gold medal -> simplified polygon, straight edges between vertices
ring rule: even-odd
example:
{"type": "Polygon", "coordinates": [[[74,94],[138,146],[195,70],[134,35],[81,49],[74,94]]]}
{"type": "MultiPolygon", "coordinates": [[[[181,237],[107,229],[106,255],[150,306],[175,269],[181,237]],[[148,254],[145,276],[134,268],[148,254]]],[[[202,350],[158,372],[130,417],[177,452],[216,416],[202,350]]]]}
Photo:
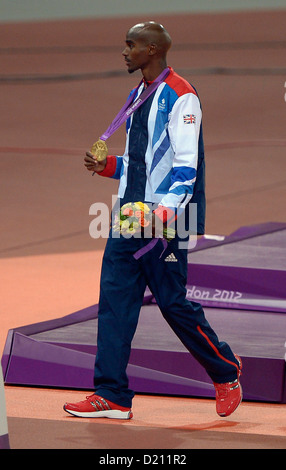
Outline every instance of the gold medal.
{"type": "Polygon", "coordinates": [[[101,161],[105,160],[108,154],[108,148],[104,140],[99,139],[99,140],[95,142],[92,146],[91,151],[95,157],[97,161],[101,161]]]}

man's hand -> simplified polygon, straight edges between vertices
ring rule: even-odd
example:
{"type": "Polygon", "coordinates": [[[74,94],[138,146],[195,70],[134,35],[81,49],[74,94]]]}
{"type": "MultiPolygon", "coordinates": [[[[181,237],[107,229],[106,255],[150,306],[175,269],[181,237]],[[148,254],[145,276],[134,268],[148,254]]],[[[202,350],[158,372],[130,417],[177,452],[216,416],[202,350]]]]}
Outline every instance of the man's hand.
{"type": "Polygon", "coordinates": [[[88,171],[96,172],[100,172],[104,170],[106,165],[106,159],[102,161],[97,161],[92,153],[88,151],[87,153],[86,151],[86,156],[84,159],[85,163],[84,164],[88,171]]]}
{"type": "Polygon", "coordinates": [[[152,214],[152,237],[159,238],[163,238],[163,232],[164,230],[167,226],[167,224],[162,222],[153,212],[152,214]]]}

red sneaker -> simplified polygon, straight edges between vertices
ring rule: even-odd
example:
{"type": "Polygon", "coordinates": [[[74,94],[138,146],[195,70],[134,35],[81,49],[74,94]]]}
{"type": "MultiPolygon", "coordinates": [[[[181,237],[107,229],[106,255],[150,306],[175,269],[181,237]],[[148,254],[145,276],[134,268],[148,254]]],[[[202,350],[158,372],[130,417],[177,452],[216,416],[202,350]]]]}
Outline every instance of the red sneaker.
{"type": "Polygon", "coordinates": [[[101,397],[95,394],[86,397],[86,400],[75,403],[65,403],[63,409],[74,416],[80,417],[93,418],[98,418],[102,417],[118,419],[129,419],[133,417],[133,414],[130,408],[123,407],[101,397]]]}
{"type": "Polygon", "coordinates": [[[235,411],[240,404],[242,400],[242,388],[239,381],[239,377],[241,373],[242,365],[241,360],[239,356],[235,355],[235,356],[239,363],[239,369],[238,378],[232,382],[224,383],[220,384],[218,383],[214,383],[215,388],[216,392],[216,410],[219,416],[224,417],[228,416],[235,411]]]}

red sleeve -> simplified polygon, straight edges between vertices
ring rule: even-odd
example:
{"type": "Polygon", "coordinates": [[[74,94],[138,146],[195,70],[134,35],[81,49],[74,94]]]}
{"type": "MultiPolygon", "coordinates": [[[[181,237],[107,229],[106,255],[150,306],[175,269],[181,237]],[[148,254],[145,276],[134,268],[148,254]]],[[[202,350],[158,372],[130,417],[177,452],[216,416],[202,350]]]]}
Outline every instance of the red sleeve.
{"type": "Polygon", "coordinates": [[[113,156],[109,155],[108,157],[107,155],[107,160],[106,165],[104,170],[100,172],[97,172],[98,175],[106,177],[111,177],[115,174],[117,165],[117,161],[116,156],[113,156]]]}
{"type": "Polygon", "coordinates": [[[155,215],[160,218],[163,223],[170,223],[174,221],[175,213],[173,210],[167,207],[160,205],[154,211],[155,215]]]}

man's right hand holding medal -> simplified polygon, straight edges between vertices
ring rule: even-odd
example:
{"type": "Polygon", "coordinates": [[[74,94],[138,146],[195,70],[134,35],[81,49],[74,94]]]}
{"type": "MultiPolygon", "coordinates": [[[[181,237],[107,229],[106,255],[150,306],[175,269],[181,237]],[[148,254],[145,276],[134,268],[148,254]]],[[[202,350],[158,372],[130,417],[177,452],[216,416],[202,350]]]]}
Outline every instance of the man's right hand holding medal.
{"type": "Polygon", "coordinates": [[[86,152],[85,163],[86,168],[90,171],[96,172],[100,172],[104,170],[106,165],[108,152],[108,148],[105,142],[101,139],[100,139],[93,144],[90,152],[86,152]]]}
{"type": "Polygon", "coordinates": [[[95,155],[92,152],[88,151],[87,153],[86,151],[86,156],[84,159],[85,163],[84,164],[87,169],[88,170],[94,172],[100,172],[104,170],[107,162],[106,158],[103,160],[99,161],[97,160],[95,155]]]}

